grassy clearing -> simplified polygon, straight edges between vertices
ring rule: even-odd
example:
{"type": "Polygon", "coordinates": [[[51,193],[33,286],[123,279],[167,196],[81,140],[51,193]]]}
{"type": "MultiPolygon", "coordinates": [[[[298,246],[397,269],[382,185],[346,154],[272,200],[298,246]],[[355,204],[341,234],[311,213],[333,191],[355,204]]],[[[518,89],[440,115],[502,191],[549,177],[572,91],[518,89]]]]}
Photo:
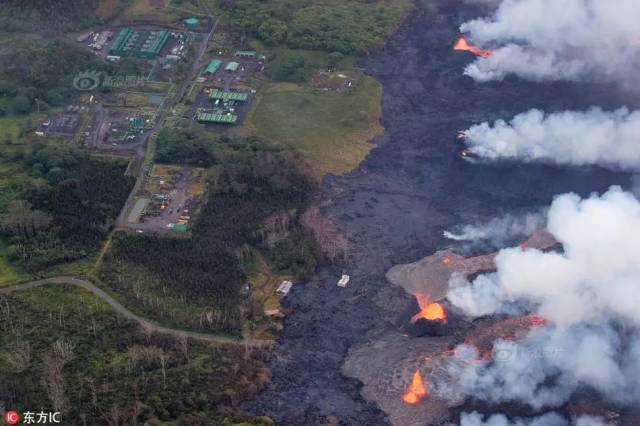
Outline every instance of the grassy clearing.
{"type": "Polygon", "coordinates": [[[152,21],[163,24],[167,24],[174,23],[182,14],[176,9],[166,7],[170,0],[132,0],[129,4],[116,19],[119,22],[125,22],[133,20],[145,20],[152,21]]]}
{"type": "Polygon", "coordinates": [[[109,20],[115,17],[118,11],[121,6],[121,0],[100,0],[98,7],[96,10],[96,15],[104,20],[109,20]]]}
{"type": "Polygon", "coordinates": [[[352,92],[344,94],[332,92],[318,93],[304,86],[290,83],[269,83],[260,91],[253,108],[246,120],[244,130],[270,141],[292,148],[299,152],[309,165],[313,175],[319,178],[328,173],[340,175],[350,171],[360,163],[374,146],[369,141],[382,133],[383,129],[379,122],[381,111],[381,85],[372,77],[363,77],[360,83],[352,92]]]}

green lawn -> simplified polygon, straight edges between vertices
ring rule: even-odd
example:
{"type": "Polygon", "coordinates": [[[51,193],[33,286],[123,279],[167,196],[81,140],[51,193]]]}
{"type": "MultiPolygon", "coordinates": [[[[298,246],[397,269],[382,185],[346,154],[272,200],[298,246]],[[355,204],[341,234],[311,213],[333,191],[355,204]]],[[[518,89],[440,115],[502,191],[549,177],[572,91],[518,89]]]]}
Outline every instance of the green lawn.
{"type": "Polygon", "coordinates": [[[249,115],[245,124],[245,130],[265,139],[295,149],[308,163],[314,176],[320,177],[327,173],[342,174],[354,169],[365,157],[373,146],[369,141],[384,131],[379,122],[381,111],[380,101],[382,90],[381,85],[373,78],[364,76],[354,91],[348,94],[332,92],[316,92],[305,86],[289,83],[269,83],[261,90],[249,115]]]}

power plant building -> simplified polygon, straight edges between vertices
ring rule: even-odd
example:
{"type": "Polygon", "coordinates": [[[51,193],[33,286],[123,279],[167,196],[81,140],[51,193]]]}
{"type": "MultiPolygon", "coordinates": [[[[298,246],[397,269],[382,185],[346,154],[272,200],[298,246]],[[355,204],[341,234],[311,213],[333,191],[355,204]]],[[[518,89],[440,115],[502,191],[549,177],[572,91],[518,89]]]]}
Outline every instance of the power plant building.
{"type": "Polygon", "coordinates": [[[123,57],[132,56],[144,59],[153,59],[157,58],[169,39],[169,32],[164,30],[156,31],[136,31],[128,27],[121,29],[113,41],[110,48],[110,55],[123,57]]]}

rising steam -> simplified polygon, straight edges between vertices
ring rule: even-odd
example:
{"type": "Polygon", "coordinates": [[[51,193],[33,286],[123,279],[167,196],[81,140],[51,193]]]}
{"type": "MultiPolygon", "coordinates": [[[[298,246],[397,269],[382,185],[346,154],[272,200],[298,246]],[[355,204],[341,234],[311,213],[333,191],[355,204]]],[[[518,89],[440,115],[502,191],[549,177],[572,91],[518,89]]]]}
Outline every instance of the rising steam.
{"type": "Polygon", "coordinates": [[[599,418],[590,416],[584,416],[577,419],[571,423],[567,422],[563,417],[555,413],[550,413],[531,419],[516,419],[511,421],[505,416],[501,414],[492,415],[485,420],[483,415],[477,412],[470,413],[462,413],[460,421],[460,426],[571,426],[606,426],[605,422],[599,418]]]}
{"type": "Polygon", "coordinates": [[[572,193],[555,198],[548,212],[548,229],[562,245],[564,251],[546,253],[533,249],[523,250],[519,248],[501,250],[496,259],[497,273],[481,275],[472,283],[460,280],[453,282],[447,298],[456,307],[472,317],[504,312],[513,312],[516,307],[533,311],[547,320],[546,325],[534,328],[520,341],[498,340],[494,342],[492,362],[468,365],[455,373],[462,389],[489,402],[520,401],[538,410],[547,407],[556,407],[567,401],[578,387],[585,386],[596,390],[606,399],[622,404],[640,401],[640,309],[640,225],[640,202],[631,194],[613,186],[605,195],[581,199],[572,193]]]}
{"type": "Polygon", "coordinates": [[[568,80],[595,79],[631,83],[640,60],[639,44],[640,36],[640,9],[636,0],[617,0],[613,2],[597,0],[504,0],[492,16],[466,22],[461,27],[462,33],[468,33],[473,41],[481,46],[494,48],[491,57],[478,59],[466,68],[465,73],[478,81],[500,80],[510,74],[532,80],[568,80]]]}
{"type": "Polygon", "coordinates": [[[529,213],[521,215],[507,214],[503,216],[494,218],[485,223],[470,225],[465,225],[457,229],[442,232],[444,237],[451,240],[464,243],[474,243],[485,242],[495,247],[504,247],[509,245],[516,240],[524,240],[533,234],[536,230],[546,228],[546,214],[538,213],[529,213]]]}
{"type": "Polygon", "coordinates": [[[580,166],[585,165],[599,165],[615,169],[640,170],[640,149],[638,149],[638,135],[640,135],[640,111],[631,112],[626,107],[612,112],[606,112],[596,107],[584,112],[576,112],[572,111],[548,114],[535,109],[517,116],[509,122],[498,120],[492,126],[487,122],[473,126],[464,133],[464,140],[471,152],[478,156],[490,159],[515,159],[523,161],[539,161],[580,166]]]}

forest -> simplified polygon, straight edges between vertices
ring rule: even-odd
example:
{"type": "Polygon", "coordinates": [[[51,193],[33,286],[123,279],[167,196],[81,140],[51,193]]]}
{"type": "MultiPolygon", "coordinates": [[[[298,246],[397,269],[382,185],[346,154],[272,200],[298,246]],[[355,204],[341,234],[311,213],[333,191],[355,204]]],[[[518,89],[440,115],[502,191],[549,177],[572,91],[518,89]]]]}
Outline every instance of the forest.
{"type": "Polygon", "coordinates": [[[100,23],[93,12],[97,6],[99,0],[3,0],[0,9],[0,28],[7,31],[75,30],[93,24],[100,23]],[[42,25],[45,20],[47,25],[42,25]]]}
{"type": "Polygon", "coordinates": [[[312,2],[308,1],[274,0],[266,2],[261,0],[218,0],[218,6],[226,12],[233,27],[248,36],[256,38],[271,46],[284,45],[292,48],[341,52],[347,54],[361,53],[380,46],[386,37],[391,33],[406,11],[406,4],[397,1],[357,0],[338,2],[325,0],[312,2]]]}
{"type": "Polygon", "coordinates": [[[64,425],[103,425],[172,424],[188,426],[203,425],[266,425],[271,423],[256,421],[251,423],[234,420],[231,413],[238,411],[239,404],[256,393],[269,381],[270,371],[266,366],[267,352],[261,349],[230,345],[217,345],[145,332],[138,325],[119,316],[103,301],[83,290],[58,284],[0,297],[0,399],[4,406],[22,411],[61,411],[64,425]]]}
{"type": "Polygon", "coordinates": [[[29,272],[36,272],[55,265],[81,259],[96,251],[119,212],[133,184],[133,178],[124,176],[127,162],[97,159],[74,147],[62,144],[38,145],[22,159],[32,176],[32,183],[25,188],[16,200],[12,201],[0,217],[0,232],[8,241],[8,255],[10,260],[29,272]]]}
{"type": "MultiPolygon", "coordinates": [[[[274,148],[255,138],[232,138],[213,136],[199,128],[192,130],[166,130],[158,140],[158,160],[169,159],[177,160],[175,156],[164,156],[178,140],[188,140],[199,148],[189,151],[195,155],[178,157],[183,163],[192,164],[197,159],[208,159],[208,188],[207,199],[191,231],[191,238],[172,238],[142,235],[119,234],[114,238],[111,250],[105,258],[100,279],[116,292],[135,299],[137,294],[149,294],[172,295],[187,303],[207,310],[206,321],[201,320],[203,315],[192,317],[188,326],[238,333],[241,319],[240,310],[243,301],[242,286],[246,281],[242,266],[243,257],[248,247],[262,244],[258,232],[265,219],[275,212],[292,210],[303,211],[313,190],[311,182],[297,170],[290,153],[274,148]],[[132,273],[143,280],[144,292],[132,285],[132,273]]],[[[167,309],[165,320],[182,314],[167,307],[151,304],[138,303],[145,315],[157,316],[167,309]]],[[[315,259],[295,259],[297,269],[303,269],[300,263],[312,270],[315,266],[315,259]]],[[[280,258],[287,251],[284,247],[278,251],[280,258]]]]}

